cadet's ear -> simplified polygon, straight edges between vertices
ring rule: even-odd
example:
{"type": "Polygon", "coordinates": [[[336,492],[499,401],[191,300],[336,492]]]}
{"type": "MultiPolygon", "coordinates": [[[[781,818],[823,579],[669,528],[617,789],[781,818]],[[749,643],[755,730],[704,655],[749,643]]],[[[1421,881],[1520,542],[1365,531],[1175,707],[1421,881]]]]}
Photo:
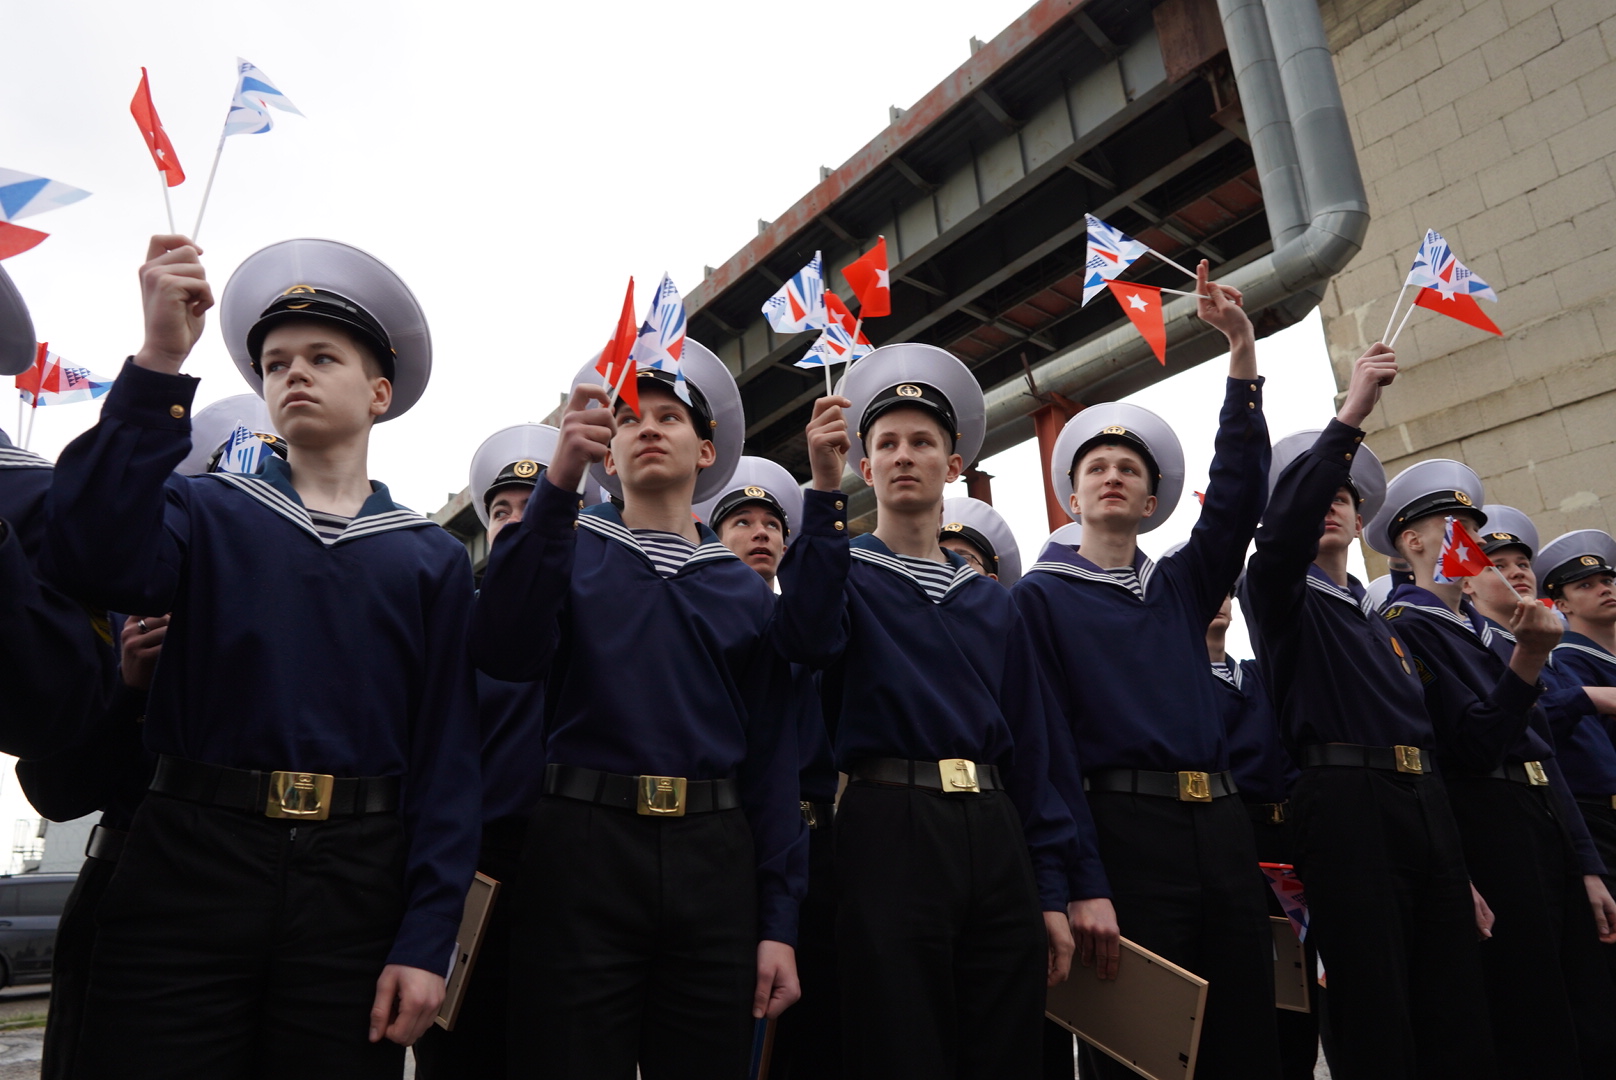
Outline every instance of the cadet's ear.
{"type": "Polygon", "coordinates": [[[869,459],[866,457],[860,459],[859,467],[861,476],[867,486],[873,486],[873,471],[870,465],[869,459]]]}
{"type": "Polygon", "coordinates": [[[963,459],[961,455],[956,453],[950,455],[948,465],[948,472],[946,478],[946,482],[952,483],[958,480],[964,469],[963,459]]]}
{"type": "Polygon", "coordinates": [[[1149,495],[1145,501],[1142,517],[1151,517],[1158,505],[1158,498],[1154,495],[1149,495]]]}
{"type": "Polygon", "coordinates": [[[1081,509],[1077,492],[1074,487],[1073,491],[1069,496],[1069,505],[1070,511],[1074,514],[1081,515],[1081,509]]]}
{"type": "Polygon", "coordinates": [[[392,383],[382,375],[372,379],[372,398],[369,411],[373,417],[379,417],[385,415],[390,408],[393,395],[392,383]]]}
{"type": "Polygon", "coordinates": [[[609,448],[602,463],[605,472],[609,475],[617,475],[614,457],[612,452],[609,448]]]}
{"type": "Polygon", "coordinates": [[[702,439],[697,462],[699,468],[708,468],[716,462],[716,446],[710,439],[702,439]]]}

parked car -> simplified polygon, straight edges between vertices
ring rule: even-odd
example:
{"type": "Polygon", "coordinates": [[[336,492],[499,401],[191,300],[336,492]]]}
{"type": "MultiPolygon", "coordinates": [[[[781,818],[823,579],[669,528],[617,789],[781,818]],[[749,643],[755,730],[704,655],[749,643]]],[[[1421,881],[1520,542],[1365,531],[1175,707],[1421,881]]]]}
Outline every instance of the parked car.
{"type": "Polygon", "coordinates": [[[47,873],[30,873],[16,876],[0,876],[0,988],[19,985],[48,983],[51,979],[55,940],[59,919],[77,880],[77,874],[47,873]]]}

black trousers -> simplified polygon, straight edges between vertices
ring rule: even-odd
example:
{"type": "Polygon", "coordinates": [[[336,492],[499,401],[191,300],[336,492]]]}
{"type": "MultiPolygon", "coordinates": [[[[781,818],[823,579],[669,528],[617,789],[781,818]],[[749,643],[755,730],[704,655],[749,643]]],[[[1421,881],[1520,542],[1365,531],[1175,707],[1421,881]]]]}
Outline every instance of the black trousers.
{"type": "MultiPolygon", "coordinates": [[[[1226,797],[1202,804],[1128,793],[1090,792],[1088,798],[1098,831],[1100,851],[1112,889],[1122,935],[1209,981],[1196,1073],[1197,1080],[1275,1080],[1279,1074],[1273,974],[1273,947],[1265,896],[1267,886],[1259,866],[1246,811],[1239,797],[1226,797]]],[[[1081,1048],[1082,1076],[1128,1080],[1137,1074],[1086,1045],[1081,1048]]]]}
{"type": "Polygon", "coordinates": [[[1304,770],[1293,792],[1288,813],[1294,826],[1295,862],[1310,909],[1310,939],[1326,965],[1329,987],[1323,999],[1331,1036],[1330,1067],[1337,1080],[1440,1080],[1496,1076],[1470,893],[1458,830],[1441,777],[1405,775],[1365,768],[1323,767],[1304,770]]]}
{"type": "MultiPolygon", "coordinates": [[[[1311,1013],[1275,1009],[1282,1079],[1287,1080],[1313,1080],[1319,1049],[1320,988],[1317,984],[1317,955],[1316,944],[1310,933],[1303,946],[1309,982],[1311,1013]]],[[[1290,818],[1277,823],[1267,820],[1259,810],[1247,809],[1259,862],[1295,864],[1294,823],[1290,818]]],[[[1265,896],[1269,917],[1286,917],[1282,906],[1270,886],[1265,896]]]]}
{"type": "Polygon", "coordinates": [[[855,782],[845,789],[836,819],[836,875],[840,898],[837,931],[842,987],[845,1058],[848,1075],[871,1080],[1033,1080],[1040,1068],[1047,939],[1021,823],[1010,798],[1001,792],[951,796],[908,787],[855,782]]]}
{"type": "Polygon", "coordinates": [[[796,960],[803,997],[781,1015],[777,1025],[770,1072],[771,1080],[837,1080],[842,1076],[841,997],[838,979],[835,931],[837,904],[835,881],[835,832],[831,821],[809,832],[809,868],[808,891],[800,912],[796,960]]]}
{"type": "Polygon", "coordinates": [[[386,1040],[368,1043],[369,1012],[404,909],[405,834],[396,814],[379,814],[296,824],[150,794],[139,810],[101,907],[78,1076],[97,1080],[274,1078],[305,1074],[315,1062],[325,1075],[368,1078],[399,1077],[404,1049],[386,1040]]]}
{"type": "Polygon", "coordinates": [[[507,1040],[512,914],[511,888],[517,875],[527,823],[525,819],[491,823],[484,829],[478,870],[500,882],[502,890],[491,912],[477,961],[466,990],[454,1031],[448,1032],[433,1024],[413,1047],[417,1080],[503,1080],[507,1075],[507,1040]]]}
{"type": "Polygon", "coordinates": [[[1481,947],[1482,966],[1494,1024],[1494,1040],[1502,1072],[1505,1077],[1583,1080],[1616,1076],[1616,997],[1596,932],[1583,881],[1548,800],[1549,789],[1489,778],[1450,778],[1449,785],[1471,878],[1495,914],[1493,938],[1481,947]]]}
{"type": "MultiPolygon", "coordinates": [[[[1597,849],[1607,868],[1606,883],[1609,888],[1616,880],[1616,809],[1607,804],[1600,806],[1595,806],[1584,804],[1580,806],[1586,824],[1597,849]]],[[[1599,951],[1603,956],[1612,979],[1616,983],[1616,946],[1601,945],[1599,951]]]]}
{"type": "Polygon", "coordinates": [[[662,819],[555,796],[545,796],[534,810],[516,889],[510,995],[510,1076],[558,1080],[634,1080],[637,1062],[644,1080],[724,1080],[746,1076],[753,1033],[751,1008],[756,979],[756,861],[750,829],[740,809],[662,819]]]}
{"type": "Polygon", "coordinates": [[[52,976],[40,1074],[42,1080],[72,1080],[79,1075],[77,1059],[82,1042],[98,910],[116,869],[116,861],[87,857],[58,923],[52,965],[52,976]]]}

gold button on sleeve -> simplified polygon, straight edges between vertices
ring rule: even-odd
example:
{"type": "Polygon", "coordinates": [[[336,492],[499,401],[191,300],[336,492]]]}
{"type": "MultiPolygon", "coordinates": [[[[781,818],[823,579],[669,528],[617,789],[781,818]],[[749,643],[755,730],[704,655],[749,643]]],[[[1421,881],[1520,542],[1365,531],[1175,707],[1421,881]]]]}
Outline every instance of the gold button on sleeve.
{"type": "Polygon", "coordinates": [[[1249,384],[1250,391],[1254,392],[1258,389],[1257,385],[1253,383],[1254,384],[1249,384]]]}
{"type": "Polygon", "coordinates": [[[840,521],[836,521],[834,524],[834,528],[838,531],[842,531],[845,527],[844,523],[840,521]]]}
{"type": "Polygon", "coordinates": [[[171,416],[176,419],[184,418],[186,414],[186,409],[183,405],[175,404],[170,407],[169,412],[171,416]]]}
{"type": "Polygon", "coordinates": [[[834,508],[838,510],[844,509],[844,504],[843,500],[836,500],[834,504],[834,508]]]}
{"type": "Polygon", "coordinates": [[[1248,402],[1248,409],[1255,409],[1255,402],[1248,402]]]}

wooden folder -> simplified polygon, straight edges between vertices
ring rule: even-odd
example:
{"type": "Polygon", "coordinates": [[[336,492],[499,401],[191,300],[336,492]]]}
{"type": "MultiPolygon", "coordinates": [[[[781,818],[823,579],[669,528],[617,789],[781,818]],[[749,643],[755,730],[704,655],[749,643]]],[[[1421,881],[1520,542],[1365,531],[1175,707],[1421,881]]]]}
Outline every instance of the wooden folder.
{"type": "Polygon", "coordinates": [[[1274,948],[1274,972],[1276,1008],[1305,1013],[1311,1012],[1309,983],[1310,975],[1302,943],[1297,937],[1292,923],[1285,917],[1270,917],[1274,948]]]}
{"type": "Polygon", "coordinates": [[[455,962],[448,979],[444,999],[434,1023],[450,1032],[454,1029],[486,932],[488,921],[500,888],[500,882],[479,872],[475,876],[466,896],[461,925],[457,933],[455,962]]]}
{"type": "Polygon", "coordinates": [[[1149,1080],[1193,1080],[1207,993],[1207,981],[1122,937],[1119,965],[1116,980],[1100,981],[1091,970],[1075,963],[1069,980],[1047,991],[1046,1016],[1149,1080]]]}

